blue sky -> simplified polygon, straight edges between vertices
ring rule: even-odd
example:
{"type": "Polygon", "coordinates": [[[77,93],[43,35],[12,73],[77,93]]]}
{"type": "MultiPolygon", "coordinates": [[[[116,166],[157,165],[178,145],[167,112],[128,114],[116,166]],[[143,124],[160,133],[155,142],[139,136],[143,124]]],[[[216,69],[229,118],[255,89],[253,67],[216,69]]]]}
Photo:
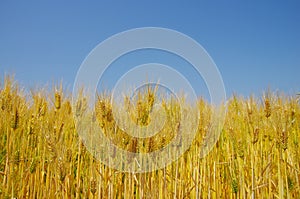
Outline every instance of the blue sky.
{"type": "MultiPolygon", "coordinates": [[[[17,2],[7,1],[0,1],[0,79],[3,80],[4,74],[15,74],[15,79],[24,86],[33,88],[37,85],[51,85],[63,80],[65,86],[71,90],[78,69],[88,53],[102,41],[115,34],[129,29],[143,27],[162,27],[176,30],[185,34],[194,39],[204,47],[218,67],[223,79],[228,97],[234,92],[246,96],[252,93],[259,95],[266,89],[278,90],[291,94],[300,90],[300,1],[233,1],[228,1],[105,1],[93,1],[89,2],[77,1],[21,1],[17,2]]],[[[138,64],[154,61],[158,62],[168,58],[168,56],[158,59],[154,52],[137,54],[132,59],[114,67],[105,80],[108,85],[113,83],[126,69],[130,69],[130,64],[137,64],[131,60],[138,60],[138,64]]],[[[202,94],[203,83],[194,80],[193,85],[199,84],[198,94],[202,94]]],[[[195,79],[191,73],[186,73],[188,79],[195,79]]],[[[176,61],[170,59],[169,65],[176,61]]]]}

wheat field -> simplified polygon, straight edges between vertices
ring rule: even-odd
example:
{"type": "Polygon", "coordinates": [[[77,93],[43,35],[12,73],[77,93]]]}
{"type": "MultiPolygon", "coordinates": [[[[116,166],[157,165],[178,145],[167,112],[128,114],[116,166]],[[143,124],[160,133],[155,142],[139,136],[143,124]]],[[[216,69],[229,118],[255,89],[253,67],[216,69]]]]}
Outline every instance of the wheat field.
{"type": "MultiPolygon", "coordinates": [[[[224,125],[217,143],[207,156],[203,157],[199,155],[205,137],[211,124],[211,118],[214,108],[203,99],[199,98],[197,106],[200,115],[196,137],[193,141],[191,146],[179,159],[166,167],[155,171],[144,173],[122,172],[111,168],[92,156],[86,148],[77,132],[74,115],[79,115],[86,105],[85,100],[87,96],[80,96],[74,107],[69,93],[63,91],[60,86],[53,88],[51,92],[44,89],[34,90],[26,94],[11,77],[6,77],[0,85],[0,198],[300,198],[300,109],[298,97],[266,91],[262,96],[254,96],[247,98],[236,95],[230,98],[226,103],[227,110],[224,125]]],[[[176,134],[176,130],[180,122],[178,118],[178,104],[166,100],[163,104],[167,114],[167,123],[162,132],[152,137],[143,139],[133,138],[118,128],[113,116],[108,94],[99,94],[97,100],[95,108],[97,122],[107,137],[120,148],[137,153],[147,153],[165,147],[176,134]]],[[[149,111],[157,99],[154,90],[150,90],[140,94],[136,106],[128,106],[131,118],[137,125],[146,125],[150,122],[149,111]]],[[[127,106],[125,103],[118,106],[127,106]]]]}

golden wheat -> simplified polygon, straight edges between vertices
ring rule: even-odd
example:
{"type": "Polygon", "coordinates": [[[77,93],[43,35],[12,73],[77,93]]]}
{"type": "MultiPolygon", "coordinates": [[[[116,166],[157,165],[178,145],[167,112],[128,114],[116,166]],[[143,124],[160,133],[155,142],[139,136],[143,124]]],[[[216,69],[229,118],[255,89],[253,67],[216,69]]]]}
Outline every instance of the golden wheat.
{"type": "MultiPolygon", "coordinates": [[[[251,198],[300,198],[300,150],[299,146],[300,130],[300,108],[297,97],[289,97],[268,91],[262,99],[252,96],[247,99],[235,96],[228,100],[227,112],[222,132],[215,146],[206,157],[201,158],[200,154],[209,135],[214,108],[203,99],[199,99],[197,106],[200,114],[197,133],[190,148],[176,161],[162,169],[147,173],[125,173],[112,169],[95,159],[88,151],[78,135],[73,114],[78,118],[88,110],[88,97],[81,92],[73,107],[67,93],[63,93],[61,88],[51,93],[40,91],[32,92],[29,96],[24,94],[12,78],[6,77],[4,83],[0,88],[0,198],[251,198]]],[[[135,138],[130,136],[118,126],[114,118],[110,96],[106,93],[99,95],[95,106],[96,120],[107,137],[121,149],[133,152],[147,153],[159,150],[167,145],[178,136],[179,129],[184,125],[180,119],[180,105],[175,101],[164,99],[162,106],[166,116],[166,121],[163,129],[153,136],[148,138],[135,138]]],[[[139,93],[134,101],[125,95],[124,104],[116,104],[124,107],[134,124],[141,126],[146,126],[152,122],[151,112],[158,99],[156,95],[156,89],[148,89],[143,93],[139,93]]],[[[182,141],[178,139],[177,147],[181,147],[182,141]]]]}

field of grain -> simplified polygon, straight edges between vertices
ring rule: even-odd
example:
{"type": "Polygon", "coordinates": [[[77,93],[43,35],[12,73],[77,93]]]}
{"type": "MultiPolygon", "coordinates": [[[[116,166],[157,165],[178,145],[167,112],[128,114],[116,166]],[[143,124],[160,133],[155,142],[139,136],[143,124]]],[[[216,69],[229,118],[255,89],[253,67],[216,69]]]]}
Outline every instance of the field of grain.
{"type": "MultiPolygon", "coordinates": [[[[206,157],[200,157],[200,150],[211,123],[211,116],[214,109],[204,99],[199,99],[197,105],[200,116],[197,133],[190,148],[176,161],[164,168],[156,171],[145,173],[132,173],[115,170],[105,165],[93,157],[86,148],[77,133],[74,115],[80,114],[85,105],[85,96],[78,97],[76,106],[72,105],[70,94],[64,92],[59,87],[51,92],[44,90],[33,90],[27,95],[12,78],[7,77],[4,82],[0,84],[0,198],[252,198],[300,198],[300,106],[297,96],[289,96],[282,94],[267,92],[263,95],[244,98],[237,95],[230,98],[226,103],[227,111],[223,128],[219,139],[215,146],[206,157]]],[[[164,106],[167,113],[168,122],[164,132],[143,140],[131,137],[121,130],[116,130],[116,124],[113,117],[108,95],[100,95],[96,104],[96,119],[106,136],[122,149],[138,153],[145,153],[157,150],[167,145],[176,134],[176,129],[179,123],[178,118],[178,104],[166,101],[164,106]]],[[[154,90],[150,90],[140,95],[138,104],[129,110],[132,118],[138,125],[146,125],[150,122],[149,111],[156,99],[154,90]]]]}

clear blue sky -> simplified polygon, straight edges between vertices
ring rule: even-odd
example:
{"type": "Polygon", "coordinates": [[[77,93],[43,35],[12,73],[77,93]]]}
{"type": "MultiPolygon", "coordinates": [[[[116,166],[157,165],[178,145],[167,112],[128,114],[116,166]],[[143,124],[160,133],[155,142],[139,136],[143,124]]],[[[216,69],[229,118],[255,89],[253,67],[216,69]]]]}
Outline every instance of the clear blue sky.
{"type": "MultiPolygon", "coordinates": [[[[84,1],[21,1],[17,2],[5,1],[0,1],[0,67],[1,81],[5,74],[15,74],[15,79],[28,88],[37,85],[49,85],[62,79],[65,85],[71,89],[78,69],[82,62],[90,51],[103,40],[117,33],[134,28],[150,26],[170,28],[181,32],[193,38],[203,46],[213,59],[221,72],[228,96],[233,92],[244,95],[255,94],[260,94],[269,87],[273,90],[279,90],[290,94],[300,90],[300,1],[210,1],[158,1],[84,1]]],[[[114,78],[114,74],[121,70],[117,67],[111,71],[111,77],[108,76],[107,80],[114,78]]],[[[137,59],[147,62],[147,56],[141,54],[137,59]]],[[[130,64],[130,60],[124,63],[130,64]]]]}

